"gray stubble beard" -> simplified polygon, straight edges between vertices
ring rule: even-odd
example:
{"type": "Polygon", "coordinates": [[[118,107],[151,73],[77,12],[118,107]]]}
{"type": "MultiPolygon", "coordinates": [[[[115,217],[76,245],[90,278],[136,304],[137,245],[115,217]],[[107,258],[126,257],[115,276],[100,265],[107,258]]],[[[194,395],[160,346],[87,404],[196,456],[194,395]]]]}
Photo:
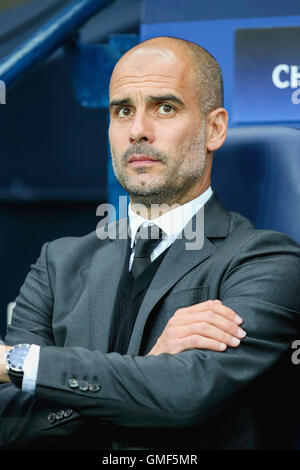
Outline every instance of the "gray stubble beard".
{"type": "MultiPolygon", "coordinates": [[[[205,139],[206,129],[204,124],[190,148],[182,148],[183,159],[187,154],[192,152],[197,160],[198,166],[193,165],[191,171],[188,159],[186,167],[178,165],[179,161],[171,168],[166,165],[172,159],[165,154],[154,150],[146,144],[134,144],[121,156],[121,164],[126,165],[131,155],[136,154],[145,154],[158,160],[167,168],[167,172],[161,177],[165,180],[159,184],[147,185],[139,184],[138,188],[134,185],[129,184],[128,179],[123,173],[111,147],[112,162],[115,175],[120,184],[126,191],[134,204],[142,204],[149,208],[153,204],[166,204],[173,205],[177,203],[187,191],[191,189],[195,184],[201,180],[206,166],[206,156],[205,139]],[[177,178],[181,171],[182,174],[177,178]],[[182,173],[182,167],[185,171],[182,173]]],[[[145,167],[140,167],[137,171],[141,173],[145,173],[145,167]]]]}

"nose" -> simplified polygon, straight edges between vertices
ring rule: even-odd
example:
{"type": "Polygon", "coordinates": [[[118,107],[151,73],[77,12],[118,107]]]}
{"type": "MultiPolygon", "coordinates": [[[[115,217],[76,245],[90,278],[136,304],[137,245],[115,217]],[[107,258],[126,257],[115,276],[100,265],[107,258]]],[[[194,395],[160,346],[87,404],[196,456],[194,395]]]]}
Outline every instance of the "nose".
{"type": "Polygon", "coordinates": [[[139,143],[143,142],[152,143],[154,139],[154,135],[152,126],[150,118],[146,116],[145,112],[136,112],[133,122],[130,129],[129,138],[130,143],[139,143]]]}

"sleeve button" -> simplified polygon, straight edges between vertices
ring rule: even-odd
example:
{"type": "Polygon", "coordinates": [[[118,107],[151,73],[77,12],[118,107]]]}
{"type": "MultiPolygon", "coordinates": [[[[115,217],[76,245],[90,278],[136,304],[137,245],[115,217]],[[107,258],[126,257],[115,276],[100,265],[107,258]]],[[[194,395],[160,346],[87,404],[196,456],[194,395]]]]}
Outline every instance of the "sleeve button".
{"type": "Polygon", "coordinates": [[[83,380],[79,382],[79,389],[82,391],[87,391],[89,389],[89,385],[87,381],[86,381],[83,380]]]}
{"type": "Polygon", "coordinates": [[[68,386],[71,388],[76,388],[80,385],[79,384],[77,380],[73,378],[74,379],[69,379],[68,382],[68,386]]]}
{"type": "Polygon", "coordinates": [[[99,384],[95,382],[93,382],[89,384],[89,391],[94,392],[96,392],[100,390],[100,388],[101,388],[99,384]]]}
{"type": "Polygon", "coordinates": [[[59,420],[63,419],[64,417],[64,412],[65,411],[61,410],[57,412],[56,415],[56,419],[59,420]]]}
{"type": "Polygon", "coordinates": [[[73,412],[72,409],[67,409],[65,410],[64,411],[64,417],[67,418],[72,415],[73,412]]]}
{"type": "Polygon", "coordinates": [[[52,412],[51,413],[50,412],[48,416],[48,420],[51,424],[52,423],[56,421],[56,414],[52,412]]]}

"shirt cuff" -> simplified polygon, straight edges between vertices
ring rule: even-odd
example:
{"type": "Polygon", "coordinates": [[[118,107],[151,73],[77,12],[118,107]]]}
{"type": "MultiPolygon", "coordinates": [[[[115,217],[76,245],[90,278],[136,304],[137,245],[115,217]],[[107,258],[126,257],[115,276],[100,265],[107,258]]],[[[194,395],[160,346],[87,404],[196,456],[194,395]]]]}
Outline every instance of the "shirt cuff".
{"type": "Polygon", "coordinates": [[[36,382],[37,378],[38,366],[39,362],[40,346],[34,344],[30,346],[29,351],[24,361],[23,370],[24,374],[22,384],[22,391],[24,391],[33,394],[35,393],[36,382]]]}

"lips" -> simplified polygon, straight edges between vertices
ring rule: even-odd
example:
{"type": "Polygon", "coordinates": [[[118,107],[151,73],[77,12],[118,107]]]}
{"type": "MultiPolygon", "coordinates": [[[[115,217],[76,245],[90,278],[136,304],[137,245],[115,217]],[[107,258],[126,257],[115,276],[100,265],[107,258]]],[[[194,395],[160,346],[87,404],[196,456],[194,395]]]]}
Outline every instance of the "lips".
{"type": "Polygon", "coordinates": [[[155,166],[160,164],[160,161],[153,157],[150,157],[146,155],[133,155],[128,161],[128,165],[131,167],[140,167],[155,166]]]}
{"type": "Polygon", "coordinates": [[[152,157],[150,157],[146,155],[134,155],[129,159],[128,163],[140,163],[144,162],[148,163],[153,162],[158,162],[158,160],[152,157]]]}

